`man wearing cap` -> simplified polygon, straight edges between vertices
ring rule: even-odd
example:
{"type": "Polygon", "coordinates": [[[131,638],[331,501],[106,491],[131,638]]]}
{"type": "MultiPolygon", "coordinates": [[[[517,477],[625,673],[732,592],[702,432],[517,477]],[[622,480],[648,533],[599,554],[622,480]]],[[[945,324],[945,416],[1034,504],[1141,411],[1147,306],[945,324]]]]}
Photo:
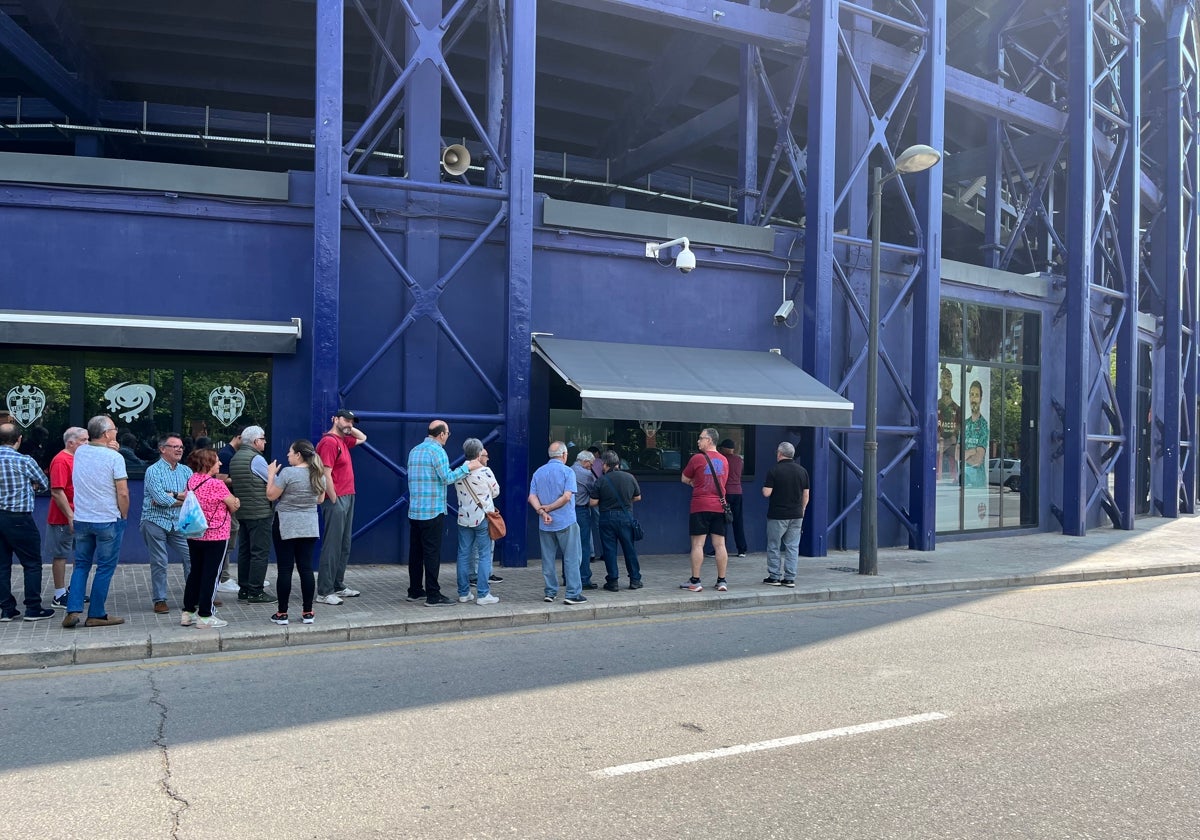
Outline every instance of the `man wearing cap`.
{"type": "Polygon", "coordinates": [[[326,487],[325,514],[325,529],[319,561],[317,588],[317,602],[329,605],[340,605],[345,597],[358,597],[360,592],[345,586],[344,577],[351,550],[352,531],[355,497],[354,475],[350,449],[366,441],[367,436],[355,427],[356,415],[348,409],[341,409],[332,416],[330,429],[325,433],[315,447],[324,467],[326,487]]]}
{"type": "Polygon", "coordinates": [[[732,439],[726,438],[719,443],[718,449],[727,459],[729,470],[725,488],[725,493],[733,514],[732,529],[738,557],[745,557],[748,549],[743,522],[743,497],[742,478],[744,467],[744,459],[736,453],[736,444],[732,439]]]}

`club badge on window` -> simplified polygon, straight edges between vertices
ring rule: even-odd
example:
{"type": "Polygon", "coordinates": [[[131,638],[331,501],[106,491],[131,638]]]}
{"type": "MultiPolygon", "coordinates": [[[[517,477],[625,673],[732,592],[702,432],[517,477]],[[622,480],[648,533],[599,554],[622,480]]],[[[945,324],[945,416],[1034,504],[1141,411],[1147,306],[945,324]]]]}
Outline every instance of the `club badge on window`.
{"type": "Polygon", "coordinates": [[[7,394],[7,408],[20,426],[27,428],[41,416],[45,408],[46,401],[45,394],[40,388],[30,384],[21,384],[10,389],[7,394]]]}
{"type": "Polygon", "coordinates": [[[224,426],[228,427],[243,413],[245,406],[245,393],[240,389],[227,384],[211,391],[209,395],[209,407],[214,417],[224,426]]]}
{"type": "Polygon", "coordinates": [[[104,393],[104,397],[108,402],[108,407],[110,411],[118,412],[118,416],[124,421],[129,422],[137,418],[152,405],[156,397],[156,389],[150,385],[130,382],[122,382],[108,388],[104,393]]]}

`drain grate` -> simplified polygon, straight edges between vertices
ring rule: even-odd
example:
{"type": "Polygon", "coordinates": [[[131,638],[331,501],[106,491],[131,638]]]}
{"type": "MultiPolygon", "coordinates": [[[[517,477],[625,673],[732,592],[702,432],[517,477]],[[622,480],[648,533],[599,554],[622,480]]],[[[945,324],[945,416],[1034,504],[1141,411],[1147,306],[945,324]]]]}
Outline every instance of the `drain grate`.
{"type": "Polygon", "coordinates": [[[843,572],[852,573],[856,573],[859,571],[857,567],[841,566],[836,566],[834,567],[829,567],[829,570],[843,572]]]}

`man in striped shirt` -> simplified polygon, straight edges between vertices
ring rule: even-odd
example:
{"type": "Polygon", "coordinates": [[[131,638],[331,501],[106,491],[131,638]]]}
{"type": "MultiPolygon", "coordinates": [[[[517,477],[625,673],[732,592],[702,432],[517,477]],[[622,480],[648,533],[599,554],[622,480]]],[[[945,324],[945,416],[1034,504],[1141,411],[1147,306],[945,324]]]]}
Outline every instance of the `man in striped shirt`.
{"type": "Polygon", "coordinates": [[[429,425],[426,439],[411,450],[408,457],[409,508],[408,513],[410,529],[409,564],[410,578],[407,600],[414,601],[424,599],[426,606],[449,606],[457,602],[441,594],[438,578],[446,505],[447,487],[483,466],[479,460],[470,460],[451,471],[444,447],[450,436],[449,426],[444,421],[434,420],[429,425]]]}
{"type": "Polygon", "coordinates": [[[33,518],[34,492],[48,489],[49,480],[32,457],[17,452],[23,438],[15,422],[0,423],[0,621],[9,622],[21,616],[11,589],[12,557],[16,555],[24,570],[24,601],[26,608],[25,620],[32,621],[53,616],[53,610],[43,608],[40,594],[42,582],[41,537],[33,518]]]}

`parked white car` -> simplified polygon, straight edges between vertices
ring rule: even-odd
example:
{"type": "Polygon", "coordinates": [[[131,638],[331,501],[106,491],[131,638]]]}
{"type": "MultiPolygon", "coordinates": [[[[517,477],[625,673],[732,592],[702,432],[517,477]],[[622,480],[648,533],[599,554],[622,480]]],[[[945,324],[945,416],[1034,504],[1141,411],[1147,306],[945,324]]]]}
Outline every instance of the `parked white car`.
{"type": "Polygon", "coordinates": [[[1013,491],[1019,490],[1021,483],[1021,461],[1017,459],[998,458],[989,460],[989,484],[996,485],[1002,485],[1013,491]]]}

